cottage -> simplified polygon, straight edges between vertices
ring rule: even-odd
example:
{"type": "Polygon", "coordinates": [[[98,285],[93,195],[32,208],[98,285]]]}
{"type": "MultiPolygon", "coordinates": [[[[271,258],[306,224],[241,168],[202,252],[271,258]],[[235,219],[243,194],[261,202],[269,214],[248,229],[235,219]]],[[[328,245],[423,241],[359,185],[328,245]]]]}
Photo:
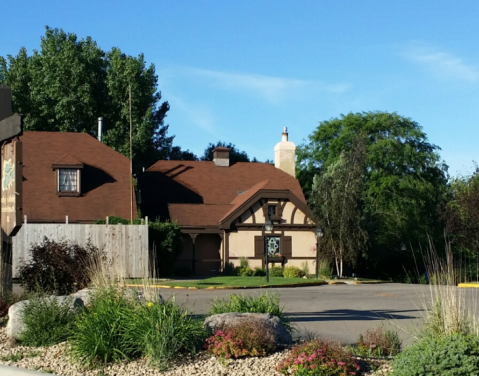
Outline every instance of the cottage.
{"type": "Polygon", "coordinates": [[[177,265],[190,268],[196,275],[218,274],[228,262],[238,265],[240,257],[247,257],[251,267],[264,266],[266,248],[273,263],[300,266],[306,261],[312,273],[316,253],[315,226],[299,183],[295,176],[295,145],[288,140],[286,127],[282,135],[282,141],[275,146],[275,167],[267,163],[229,163],[229,149],[222,147],[214,149],[214,161],[159,161],[145,171],[139,181],[142,213],[152,218],[175,221],[181,226],[183,234],[183,248],[177,259],[177,265]],[[269,218],[273,223],[273,231],[265,231],[265,221],[269,218]]]}

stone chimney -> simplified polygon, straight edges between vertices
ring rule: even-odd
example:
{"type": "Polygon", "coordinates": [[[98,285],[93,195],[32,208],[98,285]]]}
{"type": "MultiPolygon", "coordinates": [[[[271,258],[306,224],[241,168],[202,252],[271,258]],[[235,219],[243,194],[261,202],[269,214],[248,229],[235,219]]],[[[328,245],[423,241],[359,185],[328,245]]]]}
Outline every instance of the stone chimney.
{"type": "Polygon", "coordinates": [[[219,146],[215,148],[212,152],[213,152],[213,161],[215,165],[215,166],[222,167],[229,167],[230,163],[229,162],[229,155],[230,149],[228,148],[219,146]]]}
{"type": "Polygon", "coordinates": [[[12,115],[11,110],[11,91],[9,87],[3,84],[0,84],[0,121],[9,117],[12,115]]]}
{"type": "Polygon", "coordinates": [[[278,168],[292,176],[295,177],[295,151],[296,147],[294,143],[288,141],[288,135],[287,128],[284,126],[282,136],[282,141],[277,144],[274,149],[275,157],[275,167],[278,168]]]}

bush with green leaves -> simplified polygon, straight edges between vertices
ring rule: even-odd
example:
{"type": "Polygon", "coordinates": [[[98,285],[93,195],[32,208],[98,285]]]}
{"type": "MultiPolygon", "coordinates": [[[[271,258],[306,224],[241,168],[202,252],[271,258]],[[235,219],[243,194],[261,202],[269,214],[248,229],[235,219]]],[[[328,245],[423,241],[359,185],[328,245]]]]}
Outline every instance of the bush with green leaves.
{"type": "Polygon", "coordinates": [[[367,330],[364,335],[360,335],[355,347],[353,349],[355,354],[363,356],[374,357],[394,356],[400,352],[402,344],[397,331],[386,329],[382,326],[367,330]]]}
{"type": "Polygon", "coordinates": [[[421,376],[425,375],[458,376],[479,375],[479,337],[471,335],[455,334],[435,338],[431,337],[421,340],[416,343],[406,347],[404,351],[395,357],[392,364],[394,376],[421,376]]]}
{"type": "Polygon", "coordinates": [[[45,297],[37,296],[30,299],[25,305],[23,312],[23,321],[25,325],[25,329],[19,334],[19,339],[22,344],[28,346],[50,346],[65,341],[69,336],[75,320],[82,308],[78,307],[73,307],[73,298],[68,297],[63,299],[52,297],[45,297]]]}
{"type": "Polygon", "coordinates": [[[253,272],[253,276],[265,276],[266,274],[265,268],[256,267],[253,272]]]}
{"type": "Polygon", "coordinates": [[[319,276],[329,279],[332,278],[332,269],[330,264],[328,260],[324,259],[319,261],[319,268],[318,272],[319,276]]]}
{"type": "Polygon", "coordinates": [[[139,346],[144,346],[143,355],[146,355],[155,366],[161,370],[166,370],[174,359],[181,353],[187,353],[194,354],[201,349],[207,334],[203,327],[201,320],[194,319],[183,309],[172,301],[168,301],[160,304],[160,302],[150,302],[147,304],[138,306],[132,319],[133,331],[136,336],[136,340],[139,346]]]}
{"type": "Polygon", "coordinates": [[[225,276],[235,276],[237,275],[237,271],[233,263],[229,262],[227,264],[226,262],[222,273],[225,276]]]}
{"type": "Polygon", "coordinates": [[[96,292],[92,297],[90,306],[77,318],[70,338],[71,354],[74,359],[85,365],[93,365],[132,358],[141,355],[135,334],[132,330],[132,322],[135,311],[134,302],[127,299],[123,291],[110,288],[96,292]]]}
{"type": "Polygon", "coordinates": [[[254,274],[253,270],[248,267],[244,268],[239,268],[239,276],[246,277],[253,276],[254,274]]]}
{"type": "Polygon", "coordinates": [[[72,293],[77,289],[81,289],[87,286],[89,282],[88,269],[92,260],[102,257],[101,251],[95,246],[88,241],[86,246],[81,246],[74,242],[68,241],[63,241],[57,242],[44,237],[43,242],[32,245],[29,251],[31,258],[29,261],[23,263],[19,268],[19,278],[22,285],[26,291],[30,292],[39,290],[44,293],[59,295],[66,295],[72,293]]]}
{"type": "Polygon", "coordinates": [[[348,352],[338,343],[316,339],[314,339],[295,346],[291,351],[286,358],[281,361],[276,368],[277,371],[286,375],[305,376],[350,376],[359,375],[360,367],[348,352]]]}
{"type": "Polygon", "coordinates": [[[172,301],[160,303],[156,301],[143,304],[136,300],[128,298],[125,291],[121,289],[110,288],[96,293],[92,298],[92,304],[84,313],[79,316],[75,323],[70,340],[72,358],[86,365],[95,365],[147,356],[154,365],[161,369],[166,369],[174,357],[181,352],[188,352],[193,353],[200,349],[206,336],[201,321],[192,319],[186,312],[172,301]]]}
{"type": "Polygon", "coordinates": [[[275,266],[269,269],[269,276],[272,277],[281,277],[285,276],[283,274],[284,269],[283,268],[278,266],[275,266]]]}
{"type": "Polygon", "coordinates": [[[233,312],[242,313],[268,313],[278,317],[288,331],[291,333],[293,329],[290,318],[283,313],[283,308],[280,304],[280,296],[277,294],[272,294],[267,293],[256,296],[250,297],[243,295],[237,295],[233,294],[229,296],[229,300],[226,300],[215,298],[210,310],[210,315],[233,312]]]}
{"type": "Polygon", "coordinates": [[[254,356],[265,356],[274,351],[275,347],[274,334],[271,328],[267,328],[256,321],[251,320],[247,320],[235,326],[218,330],[210,337],[206,339],[205,348],[214,355],[219,358],[222,363],[226,360],[233,357],[236,358],[254,356]]]}
{"type": "Polygon", "coordinates": [[[305,276],[305,273],[299,268],[295,266],[288,266],[284,268],[283,272],[283,276],[286,278],[301,278],[305,276]]]}

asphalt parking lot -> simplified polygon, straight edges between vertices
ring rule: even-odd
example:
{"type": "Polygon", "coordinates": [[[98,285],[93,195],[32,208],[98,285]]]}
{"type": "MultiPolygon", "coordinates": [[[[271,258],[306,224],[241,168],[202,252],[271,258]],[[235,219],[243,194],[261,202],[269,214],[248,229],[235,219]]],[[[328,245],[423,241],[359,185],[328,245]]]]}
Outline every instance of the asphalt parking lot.
{"type": "MultiPolygon", "coordinates": [[[[297,336],[305,337],[310,333],[341,341],[343,343],[354,343],[360,334],[371,328],[383,325],[387,327],[396,328],[405,345],[413,339],[414,332],[422,326],[425,304],[430,306],[431,298],[431,293],[428,285],[390,284],[360,285],[329,285],[309,287],[243,290],[191,290],[159,289],[165,299],[175,296],[176,302],[183,304],[189,310],[197,314],[203,314],[207,313],[214,298],[224,298],[231,294],[255,295],[266,291],[279,293],[286,312],[290,315],[297,328],[297,336]]],[[[460,291],[466,295],[466,302],[471,308],[478,301],[476,297],[479,291],[474,289],[460,291]]]]}

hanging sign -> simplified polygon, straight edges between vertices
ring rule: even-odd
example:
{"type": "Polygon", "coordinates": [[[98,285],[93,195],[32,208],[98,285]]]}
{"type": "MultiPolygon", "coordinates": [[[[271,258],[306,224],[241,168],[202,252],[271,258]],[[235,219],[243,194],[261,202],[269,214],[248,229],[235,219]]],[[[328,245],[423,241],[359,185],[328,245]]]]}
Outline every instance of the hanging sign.
{"type": "Polygon", "coordinates": [[[22,143],[18,140],[14,140],[4,144],[1,151],[2,155],[1,162],[1,227],[7,236],[13,236],[17,233],[21,226],[22,220],[22,158],[22,143]]]}

